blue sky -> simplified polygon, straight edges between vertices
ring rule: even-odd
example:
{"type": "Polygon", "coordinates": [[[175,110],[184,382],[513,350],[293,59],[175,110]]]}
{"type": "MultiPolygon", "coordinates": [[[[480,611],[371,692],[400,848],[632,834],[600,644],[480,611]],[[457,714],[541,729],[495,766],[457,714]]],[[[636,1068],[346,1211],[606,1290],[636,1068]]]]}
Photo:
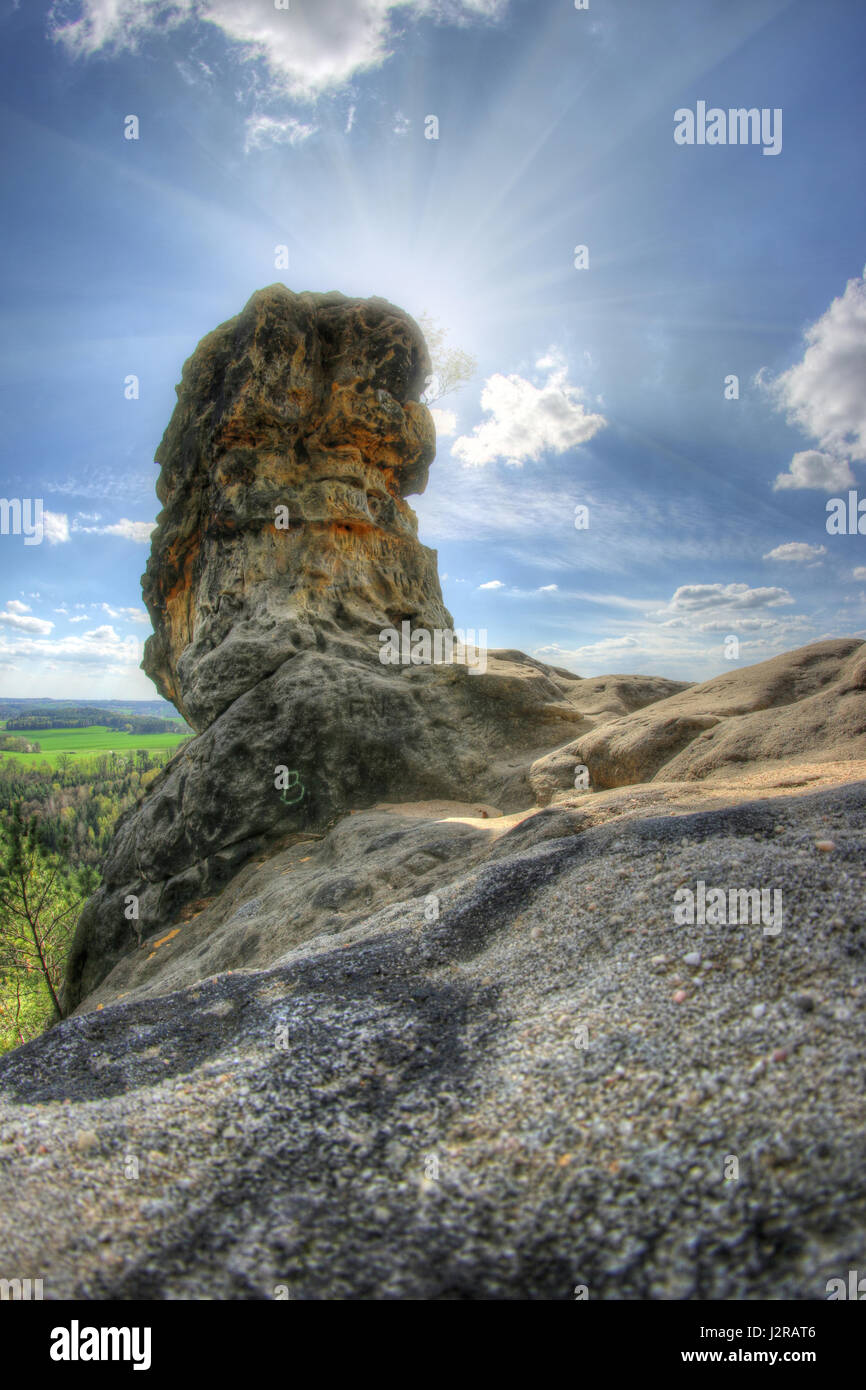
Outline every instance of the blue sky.
{"type": "Polygon", "coordinates": [[[479,364],[472,381],[437,403],[438,455],[417,511],[422,540],[438,549],[445,598],[459,628],[487,629],[489,645],[517,647],[587,675],[629,670],[697,680],[830,635],[866,634],[866,547],[863,536],[827,534],[826,502],[862,484],[866,454],[866,192],[862,150],[866,8],[857,0],[656,0],[592,0],[585,11],[566,0],[297,0],[285,11],[270,0],[0,0],[0,101],[4,196],[0,497],[44,500],[44,542],[0,534],[0,695],[152,698],[153,686],[137,668],[149,624],[139,591],[157,504],[153,454],[170,416],[182,364],[206,331],[238,312],[254,289],[281,280],[294,289],[384,295],[415,315],[428,314],[479,364]],[[773,156],[759,144],[676,144],[675,112],[708,108],[781,111],[782,150],[773,156]],[[124,139],[126,116],[138,116],[139,140],[124,139]],[[289,270],[274,268],[278,245],[289,247],[289,270]],[[427,116],[437,116],[439,139],[424,138],[427,116]],[[739,399],[724,398],[728,376],[738,377],[739,399]],[[575,528],[575,506],[588,507],[587,529],[575,528]],[[575,247],[588,247],[588,267],[575,268],[575,247]],[[139,398],[125,398],[125,379],[135,375],[139,398]]]}

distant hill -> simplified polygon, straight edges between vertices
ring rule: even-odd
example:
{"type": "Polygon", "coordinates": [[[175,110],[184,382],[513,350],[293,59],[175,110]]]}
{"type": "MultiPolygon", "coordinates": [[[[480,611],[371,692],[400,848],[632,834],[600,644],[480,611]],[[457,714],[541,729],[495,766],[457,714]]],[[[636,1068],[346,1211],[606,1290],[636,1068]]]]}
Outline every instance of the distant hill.
{"type": "Polygon", "coordinates": [[[7,730],[84,728],[95,725],[140,734],[174,732],[185,734],[192,732],[171,704],[161,699],[141,701],[98,700],[86,703],[42,698],[7,698],[0,701],[0,720],[5,721],[7,730]]]}

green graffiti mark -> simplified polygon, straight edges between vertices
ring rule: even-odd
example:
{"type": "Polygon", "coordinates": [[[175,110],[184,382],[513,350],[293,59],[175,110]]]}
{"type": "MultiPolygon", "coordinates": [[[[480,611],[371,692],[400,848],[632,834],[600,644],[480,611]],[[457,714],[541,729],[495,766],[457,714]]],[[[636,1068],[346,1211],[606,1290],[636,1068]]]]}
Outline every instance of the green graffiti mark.
{"type": "Polygon", "coordinates": [[[280,799],[286,806],[293,806],[298,804],[304,798],[305,792],[305,786],[299,782],[299,773],[291,769],[288,773],[288,780],[287,787],[283,789],[280,799]],[[286,791],[294,788],[298,788],[298,794],[291,799],[287,798],[286,791]]]}

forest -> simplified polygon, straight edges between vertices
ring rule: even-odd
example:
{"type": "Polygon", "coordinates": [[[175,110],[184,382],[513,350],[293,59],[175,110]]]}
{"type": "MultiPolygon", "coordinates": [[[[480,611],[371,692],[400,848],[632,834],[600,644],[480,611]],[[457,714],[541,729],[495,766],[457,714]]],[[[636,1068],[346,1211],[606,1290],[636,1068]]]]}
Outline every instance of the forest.
{"type": "Polygon", "coordinates": [[[81,906],[100,884],[99,870],[118,817],[140,800],[175,750],[158,749],[84,757],[61,754],[55,767],[45,762],[26,763],[13,758],[0,758],[0,1053],[29,1040],[59,1019],[64,967],[81,906]]]}

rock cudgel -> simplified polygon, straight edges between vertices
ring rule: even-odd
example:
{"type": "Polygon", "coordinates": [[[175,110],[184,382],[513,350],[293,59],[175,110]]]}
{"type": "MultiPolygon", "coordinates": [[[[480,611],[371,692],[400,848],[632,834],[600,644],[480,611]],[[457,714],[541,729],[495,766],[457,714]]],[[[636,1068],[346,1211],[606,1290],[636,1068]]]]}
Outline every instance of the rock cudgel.
{"type": "Polygon", "coordinates": [[[383,299],[352,300],[340,294],[299,294],[277,284],[254,294],[240,315],[207,334],[183,369],[176,408],[156,456],[162,467],[156,490],[162,504],[142,591],[155,629],[145,646],[144,669],[196,730],[205,729],[232,701],[297,653],[355,637],[368,645],[380,630],[409,619],[414,627],[449,629],[453,622],[443,603],[434,553],[418,542],[416,516],[404,498],[424,491],[436,444],[431,413],[418,401],[431,365],[422,334],[410,317],[383,299]]]}

